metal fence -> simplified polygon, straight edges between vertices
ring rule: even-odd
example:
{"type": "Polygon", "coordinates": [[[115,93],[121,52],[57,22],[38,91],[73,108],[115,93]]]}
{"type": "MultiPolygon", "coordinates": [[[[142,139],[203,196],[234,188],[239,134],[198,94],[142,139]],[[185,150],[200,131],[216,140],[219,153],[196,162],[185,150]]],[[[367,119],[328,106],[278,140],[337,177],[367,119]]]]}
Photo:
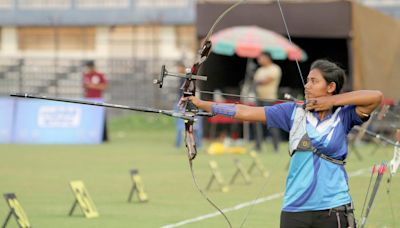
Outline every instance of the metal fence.
{"type": "MultiPolygon", "coordinates": [[[[0,96],[7,96],[12,93],[19,92],[41,95],[71,98],[83,98],[82,76],[85,69],[84,64],[88,59],[75,59],[61,58],[63,59],[31,57],[29,58],[0,58],[0,96]]],[[[166,79],[165,88],[161,89],[152,83],[154,78],[158,77],[162,63],[174,69],[175,61],[170,60],[150,59],[114,58],[108,59],[96,59],[96,64],[99,71],[104,72],[108,81],[108,86],[104,97],[107,102],[127,105],[144,106],[148,106],[168,109],[172,108],[177,98],[178,84],[178,80],[172,79],[166,79]]],[[[121,114],[120,110],[110,110],[111,115],[121,114]]]]}

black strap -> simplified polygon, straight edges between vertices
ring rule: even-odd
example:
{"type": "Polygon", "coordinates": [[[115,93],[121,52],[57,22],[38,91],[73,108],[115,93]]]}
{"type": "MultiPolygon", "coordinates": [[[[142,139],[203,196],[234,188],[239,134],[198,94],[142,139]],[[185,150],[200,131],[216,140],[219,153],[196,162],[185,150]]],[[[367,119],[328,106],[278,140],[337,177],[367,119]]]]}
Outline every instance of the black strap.
{"type": "MultiPolygon", "coordinates": [[[[345,215],[347,219],[347,227],[351,228],[355,228],[356,226],[354,215],[354,209],[352,203],[351,204],[345,205],[344,205],[337,207],[329,209],[329,214],[330,216],[332,212],[336,213],[336,214],[340,212],[345,214],[345,215]]],[[[339,222],[339,219],[338,220],[339,222]]]]}
{"type": "MultiPolygon", "coordinates": [[[[314,148],[314,149],[311,150],[314,154],[320,157],[321,158],[331,162],[335,164],[341,165],[345,165],[346,163],[346,161],[344,160],[339,160],[328,156],[322,153],[318,150],[314,148]]],[[[293,152],[309,152],[310,150],[296,150],[293,152]]],[[[291,155],[292,157],[294,153],[291,155]]]]}
{"type": "Polygon", "coordinates": [[[318,150],[315,148],[312,150],[314,154],[315,154],[321,158],[322,158],[333,163],[340,165],[345,165],[346,163],[346,161],[345,160],[341,160],[330,157],[322,153],[318,150]]]}
{"type": "Polygon", "coordinates": [[[353,228],[357,227],[356,226],[356,223],[354,215],[354,210],[352,202],[350,205],[345,205],[346,210],[346,214],[348,223],[348,227],[353,228]]]}
{"type": "Polygon", "coordinates": [[[311,141],[307,134],[305,134],[300,140],[296,150],[291,154],[291,156],[296,152],[300,152],[311,151],[315,154],[321,158],[331,162],[335,164],[341,165],[345,165],[346,163],[346,161],[337,159],[330,157],[329,156],[324,154],[317,149],[312,146],[311,141]]]}

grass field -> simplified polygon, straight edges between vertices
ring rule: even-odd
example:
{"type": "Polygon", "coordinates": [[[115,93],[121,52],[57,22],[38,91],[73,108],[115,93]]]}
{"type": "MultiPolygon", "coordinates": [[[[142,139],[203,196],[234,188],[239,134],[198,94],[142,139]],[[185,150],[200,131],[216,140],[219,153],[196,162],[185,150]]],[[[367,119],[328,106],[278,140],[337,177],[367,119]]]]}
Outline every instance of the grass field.
{"type": "MultiPolygon", "coordinates": [[[[202,197],[193,184],[184,147],[178,150],[173,147],[174,137],[174,124],[172,119],[151,115],[135,115],[110,121],[111,142],[101,145],[0,145],[0,193],[14,192],[25,210],[33,227],[43,228],[90,227],[160,227],[210,213],[216,212],[202,197]],[[68,183],[72,180],[83,180],[97,207],[100,217],[86,220],[78,207],[72,217],[67,216],[74,199],[68,183]],[[138,168],[150,200],[146,203],[126,203],[132,183],[128,171],[133,168],[138,168]]],[[[372,164],[391,159],[393,155],[393,149],[389,147],[382,147],[375,153],[371,154],[372,145],[363,145],[360,149],[364,158],[363,162],[350,155],[346,168],[349,174],[361,170],[350,178],[350,188],[356,207],[356,217],[359,218],[370,176],[369,168],[372,164]]],[[[400,228],[400,204],[396,203],[400,197],[400,180],[398,176],[393,177],[390,196],[393,200],[394,221],[387,191],[386,174],[367,222],[367,227],[395,227],[395,221],[400,228]]],[[[220,208],[229,208],[255,199],[265,182],[264,177],[254,174],[250,185],[246,185],[240,177],[227,193],[222,193],[216,187],[207,193],[220,208]]],[[[263,197],[283,192],[285,183],[286,169],[289,158],[286,145],[282,145],[280,154],[274,154],[269,150],[270,146],[266,144],[260,158],[271,174],[260,196],[263,197]]],[[[224,155],[214,156],[204,153],[205,145],[194,162],[194,168],[200,185],[205,187],[212,175],[207,163],[211,160],[217,160],[225,182],[231,178],[235,170],[233,159],[238,157],[246,168],[251,162],[249,155],[224,155]]],[[[278,227],[282,197],[254,205],[244,227],[278,227]]],[[[222,215],[188,224],[183,227],[227,227],[222,215]]],[[[239,227],[249,207],[226,213],[234,227],[239,227]]],[[[4,221],[9,209],[4,200],[0,205],[0,223],[4,221]]],[[[18,227],[13,218],[8,227],[18,227]]]]}

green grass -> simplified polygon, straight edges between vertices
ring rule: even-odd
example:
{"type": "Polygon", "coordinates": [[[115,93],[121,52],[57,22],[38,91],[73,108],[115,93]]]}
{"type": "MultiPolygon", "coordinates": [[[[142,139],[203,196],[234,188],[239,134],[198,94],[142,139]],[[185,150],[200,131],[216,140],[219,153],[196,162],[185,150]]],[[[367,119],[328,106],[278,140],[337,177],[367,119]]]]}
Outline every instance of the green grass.
{"type": "MultiPolygon", "coordinates": [[[[159,227],[216,211],[202,197],[193,184],[184,148],[178,149],[173,148],[174,136],[174,120],[153,115],[132,115],[110,121],[111,142],[101,145],[0,145],[0,193],[14,192],[25,210],[33,227],[47,228],[80,227],[159,227]],[[97,207],[101,217],[90,219],[85,219],[78,207],[73,217],[66,216],[74,199],[68,183],[72,180],[83,180],[97,207]],[[150,201],[146,203],[126,202],[132,184],[128,173],[131,168],[138,168],[150,201]]],[[[265,181],[261,176],[253,175],[252,184],[246,185],[240,177],[227,193],[221,193],[216,187],[207,193],[219,207],[226,208],[255,199],[265,181]]],[[[285,144],[281,146],[280,154],[271,153],[270,146],[266,144],[260,158],[271,174],[262,193],[261,197],[284,191],[286,168],[289,158],[285,144]]],[[[227,183],[235,171],[233,159],[238,157],[246,168],[251,164],[251,158],[246,155],[224,155],[214,156],[204,153],[205,145],[194,162],[194,168],[200,185],[205,188],[211,175],[208,162],[212,159],[217,161],[224,179],[227,183]]],[[[254,206],[244,227],[278,227],[282,197],[254,206]]],[[[387,185],[385,177],[377,196],[367,223],[367,227],[393,227],[393,218],[391,213],[389,200],[386,190],[387,185]]],[[[374,163],[391,159],[393,153],[391,147],[382,147],[374,154],[369,153],[374,146],[364,145],[359,149],[363,151],[364,161],[358,161],[355,156],[350,156],[346,169],[350,172],[370,167],[374,163]]],[[[364,174],[350,178],[351,193],[356,205],[356,217],[359,218],[361,209],[369,179],[370,173],[365,171],[364,174]]],[[[227,227],[222,215],[187,225],[184,227],[227,227]]],[[[397,176],[392,179],[391,196],[394,201],[393,208],[396,218],[400,215],[400,205],[395,203],[400,197],[400,180],[397,176]]],[[[227,213],[234,227],[238,227],[250,207],[227,213]]],[[[0,223],[4,220],[9,210],[4,200],[0,205],[0,223]]],[[[17,227],[13,218],[8,227],[17,227]]]]}

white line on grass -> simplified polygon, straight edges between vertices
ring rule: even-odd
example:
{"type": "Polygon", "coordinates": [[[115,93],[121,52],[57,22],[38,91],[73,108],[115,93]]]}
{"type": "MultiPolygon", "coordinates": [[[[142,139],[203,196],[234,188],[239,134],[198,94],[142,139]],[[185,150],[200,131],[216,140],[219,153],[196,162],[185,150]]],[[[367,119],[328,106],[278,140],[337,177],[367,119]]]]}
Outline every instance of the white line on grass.
{"type": "MultiPolygon", "coordinates": [[[[279,192],[281,193],[276,193],[259,199],[250,201],[235,205],[235,206],[228,208],[223,209],[221,210],[225,213],[232,211],[239,210],[243,208],[258,204],[272,200],[279,198],[283,196],[283,192],[279,192]]],[[[217,210],[216,212],[203,215],[189,219],[181,221],[177,223],[165,225],[160,228],[170,228],[182,226],[187,224],[196,222],[214,217],[221,215],[217,210]]],[[[364,168],[353,172],[348,174],[349,177],[352,177],[362,175],[367,169],[364,168]]]]}

